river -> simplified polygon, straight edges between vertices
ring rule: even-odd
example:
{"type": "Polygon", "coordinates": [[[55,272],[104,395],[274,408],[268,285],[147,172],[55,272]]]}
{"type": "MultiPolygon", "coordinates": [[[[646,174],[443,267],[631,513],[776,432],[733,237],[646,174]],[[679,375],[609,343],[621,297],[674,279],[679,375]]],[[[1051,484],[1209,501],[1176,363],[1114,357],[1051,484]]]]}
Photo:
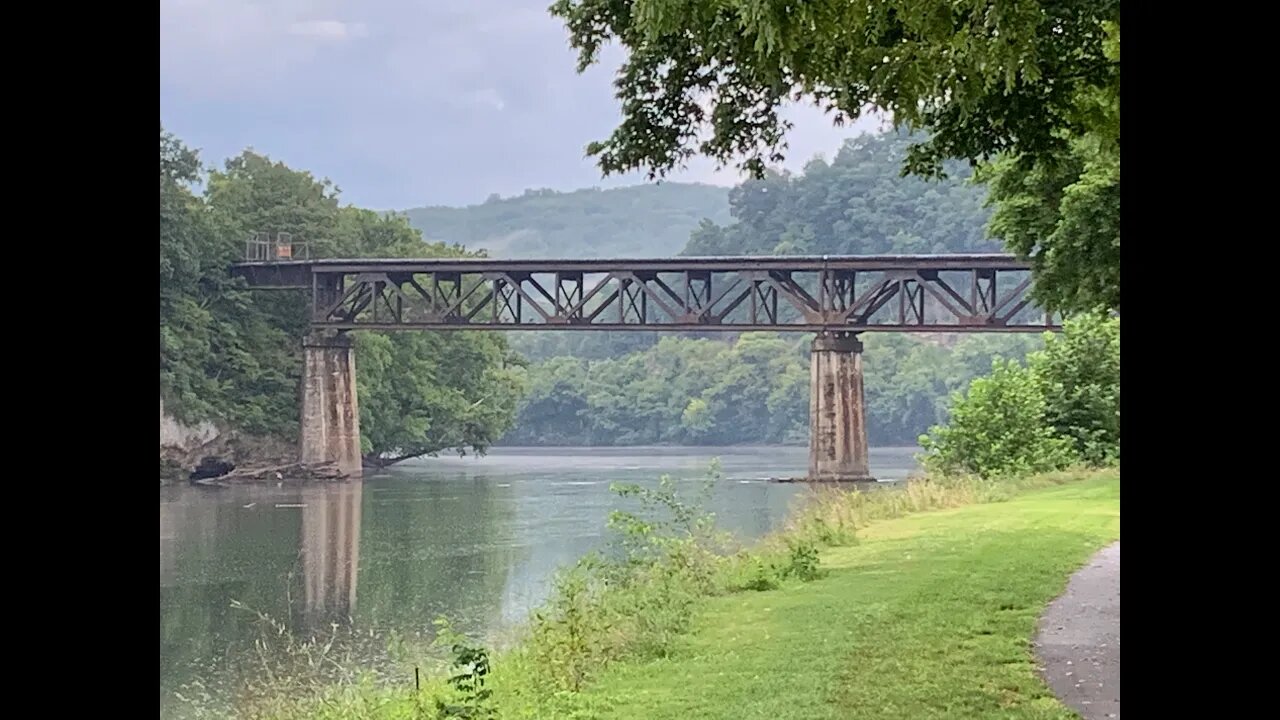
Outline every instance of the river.
{"type": "MultiPolygon", "coordinates": [[[[172,486],[160,490],[160,700],[162,720],[188,716],[189,705],[176,699],[209,692],[206,704],[218,702],[219,679],[232,676],[258,631],[253,613],[233,607],[233,600],[276,619],[298,634],[331,627],[334,621],[350,617],[353,628],[381,638],[391,631],[409,637],[427,633],[437,615],[451,617],[460,629],[491,640],[520,622],[545,596],[553,573],[605,542],[607,514],[618,505],[608,486],[615,481],[653,484],[666,473],[692,491],[717,457],[723,474],[710,503],[720,526],[747,540],[766,534],[782,520],[805,485],[769,482],[768,478],[804,475],[807,447],[655,448],[497,448],[485,457],[444,457],[407,462],[353,484],[289,488],[246,486],[220,489],[172,486]]],[[[904,479],[914,468],[916,448],[872,448],[871,472],[882,480],[904,479]]]]}

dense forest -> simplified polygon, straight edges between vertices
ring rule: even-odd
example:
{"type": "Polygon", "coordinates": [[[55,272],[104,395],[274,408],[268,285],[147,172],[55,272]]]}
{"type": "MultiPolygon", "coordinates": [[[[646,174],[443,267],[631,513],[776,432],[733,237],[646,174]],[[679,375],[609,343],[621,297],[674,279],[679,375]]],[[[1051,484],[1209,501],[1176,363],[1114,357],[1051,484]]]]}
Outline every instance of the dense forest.
{"type": "MultiPolygon", "coordinates": [[[[512,346],[534,363],[527,369],[528,392],[517,421],[501,443],[574,445],[790,443],[808,440],[808,336],[759,334],[664,337],[649,333],[532,333],[512,336],[512,346]]],[[[987,210],[983,188],[971,182],[971,172],[965,164],[948,164],[946,181],[904,177],[899,172],[911,138],[895,132],[849,139],[830,162],[815,158],[800,175],[772,172],[762,179],[746,181],[729,191],[731,222],[720,224],[704,218],[681,253],[689,255],[999,252],[1000,244],[986,237],[987,210]]],[[[1038,335],[997,335],[934,337],[868,333],[864,357],[869,435],[872,445],[913,444],[931,425],[945,421],[947,395],[990,370],[993,358],[1020,359],[1044,343],[1038,335]]]]}
{"type": "Polygon", "coordinates": [[[492,196],[485,203],[467,207],[425,207],[404,211],[410,223],[429,240],[439,240],[486,252],[490,257],[513,258],[543,258],[662,257],[676,254],[688,240],[691,231],[704,219],[722,223],[729,219],[728,190],[722,187],[683,183],[664,183],[603,190],[596,188],[563,193],[545,189],[527,191],[519,196],[507,198],[492,196]]]}

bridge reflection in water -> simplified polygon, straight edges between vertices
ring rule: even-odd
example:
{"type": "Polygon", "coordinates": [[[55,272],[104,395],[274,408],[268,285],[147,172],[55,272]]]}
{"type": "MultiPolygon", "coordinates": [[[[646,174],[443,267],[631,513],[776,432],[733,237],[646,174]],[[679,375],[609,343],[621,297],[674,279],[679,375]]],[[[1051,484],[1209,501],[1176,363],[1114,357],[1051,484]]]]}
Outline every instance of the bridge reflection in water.
{"type": "Polygon", "coordinates": [[[318,488],[303,492],[302,501],[306,506],[301,509],[300,556],[304,593],[303,618],[308,624],[349,617],[354,613],[356,605],[363,487],[361,483],[347,483],[338,488],[318,488]]]}
{"type": "MultiPolygon", "coordinates": [[[[162,597],[162,646],[167,612],[204,608],[209,614],[198,623],[208,629],[204,637],[247,639],[247,629],[229,612],[231,599],[279,620],[288,619],[292,631],[304,632],[332,621],[344,621],[356,611],[364,487],[360,482],[286,490],[258,487],[240,487],[218,491],[194,492],[189,488],[167,488],[160,501],[160,586],[162,597]],[[291,547],[278,542],[282,533],[297,537],[291,547]],[[276,578],[270,583],[249,582],[246,576],[276,578]],[[206,496],[208,492],[219,492],[217,502],[206,496]]],[[[168,650],[186,654],[178,642],[168,650]]]]}

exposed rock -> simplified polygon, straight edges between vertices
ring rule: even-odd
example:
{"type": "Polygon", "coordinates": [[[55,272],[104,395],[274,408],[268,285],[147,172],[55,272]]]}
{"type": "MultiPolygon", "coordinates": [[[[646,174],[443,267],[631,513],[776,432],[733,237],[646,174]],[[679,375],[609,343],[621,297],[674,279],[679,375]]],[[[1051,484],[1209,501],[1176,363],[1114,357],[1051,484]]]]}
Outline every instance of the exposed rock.
{"type": "Polygon", "coordinates": [[[296,442],[280,438],[247,435],[208,423],[186,424],[167,414],[163,399],[160,401],[160,467],[162,484],[167,480],[188,480],[195,485],[219,487],[235,484],[322,482],[342,481],[349,478],[336,464],[303,464],[296,461],[298,449],[296,442]]]}
{"type": "MultiPolygon", "coordinates": [[[[160,416],[160,459],[162,480],[183,480],[194,476],[197,467],[204,458],[212,456],[222,459],[235,467],[244,466],[282,465],[296,459],[296,443],[284,438],[247,435],[219,427],[211,423],[186,424],[167,414],[163,399],[161,399],[160,416]]],[[[200,480],[209,480],[209,476],[202,476],[200,480]]]]}

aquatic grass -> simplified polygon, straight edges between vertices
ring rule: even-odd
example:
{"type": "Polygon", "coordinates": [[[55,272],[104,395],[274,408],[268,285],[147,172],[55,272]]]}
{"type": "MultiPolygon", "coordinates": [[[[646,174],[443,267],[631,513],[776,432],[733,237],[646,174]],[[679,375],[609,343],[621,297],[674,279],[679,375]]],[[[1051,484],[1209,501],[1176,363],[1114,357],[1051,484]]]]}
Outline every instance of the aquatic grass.
{"type": "Polygon", "coordinates": [[[228,652],[241,660],[236,665],[218,669],[186,682],[174,692],[176,715],[193,720],[240,718],[313,717],[307,714],[297,715],[291,708],[302,698],[308,707],[342,707],[370,699],[373,689],[393,687],[416,666],[435,675],[448,665],[443,655],[429,653],[429,645],[420,638],[408,638],[394,631],[384,632],[375,628],[357,629],[348,617],[345,622],[336,620],[304,633],[295,632],[286,622],[237,600],[230,607],[251,617],[255,633],[246,652],[228,652]]]}

